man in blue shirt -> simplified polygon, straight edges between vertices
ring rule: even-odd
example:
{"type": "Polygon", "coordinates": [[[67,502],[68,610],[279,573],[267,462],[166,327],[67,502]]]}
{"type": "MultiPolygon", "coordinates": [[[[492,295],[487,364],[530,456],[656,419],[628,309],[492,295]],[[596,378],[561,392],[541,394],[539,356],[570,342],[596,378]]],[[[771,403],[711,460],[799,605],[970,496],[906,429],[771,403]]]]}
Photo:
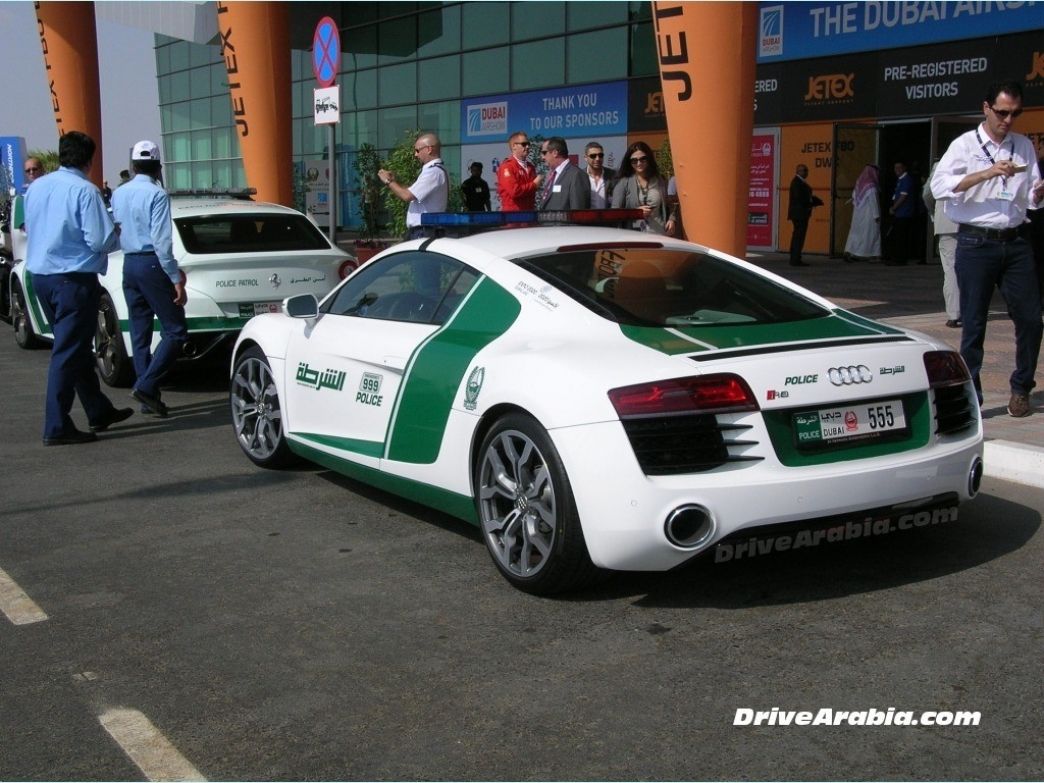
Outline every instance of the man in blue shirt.
{"type": "Polygon", "coordinates": [[[906,265],[911,254],[916,212],[915,186],[904,162],[900,161],[894,164],[894,171],[897,178],[892,201],[889,211],[892,217],[890,258],[884,263],[891,266],[906,265]]]}
{"type": "Polygon", "coordinates": [[[168,409],[161,399],[159,382],[175,362],[188,336],[184,305],[187,299],[183,277],[173,256],[170,198],[158,183],[162,169],[158,147],[152,141],[142,140],[134,145],[131,156],[135,177],[114,192],[112,199],[113,214],[120,227],[120,244],[124,252],[123,289],[129,312],[134,364],[137,380],[131,395],[142,404],[144,410],[166,418],[168,409]],[[154,316],[161,322],[162,337],[154,355],[151,351],[154,316]]]}
{"type": "Polygon", "coordinates": [[[44,446],[80,444],[96,440],[96,433],[131,416],[132,408],[116,409],[100,388],[92,347],[96,328],[101,290],[97,275],[107,270],[107,254],[118,247],[118,233],[106,210],[99,189],[87,179],[96,147],[95,142],[85,133],[70,130],[59,139],[60,169],[33,182],[25,196],[27,234],[26,267],[41,307],[52,326],[54,340],[49,368],[43,439],[44,446]],[[70,416],[74,395],[80,398],[91,430],[86,433],[75,428],[70,416]]]}

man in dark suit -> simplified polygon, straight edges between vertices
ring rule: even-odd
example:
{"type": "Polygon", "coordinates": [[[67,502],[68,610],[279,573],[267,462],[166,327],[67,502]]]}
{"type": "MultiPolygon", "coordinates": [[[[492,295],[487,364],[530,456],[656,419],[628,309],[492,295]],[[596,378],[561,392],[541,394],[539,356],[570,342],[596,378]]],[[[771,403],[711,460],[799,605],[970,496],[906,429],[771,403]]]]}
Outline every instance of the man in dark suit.
{"type": "Polygon", "coordinates": [[[790,192],[788,212],[788,218],[794,225],[790,248],[790,266],[809,266],[802,259],[802,253],[812,209],[823,204],[822,200],[813,194],[812,188],[807,184],[808,169],[806,165],[800,163],[796,168],[796,174],[790,185],[790,192]]]}
{"type": "Polygon", "coordinates": [[[566,141],[560,137],[551,137],[543,142],[540,153],[548,169],[546,180],[537,200],[537,209],[545,211],[588,209],[591,201],[590,184],[588,175],[570,162],[566,141]]]}

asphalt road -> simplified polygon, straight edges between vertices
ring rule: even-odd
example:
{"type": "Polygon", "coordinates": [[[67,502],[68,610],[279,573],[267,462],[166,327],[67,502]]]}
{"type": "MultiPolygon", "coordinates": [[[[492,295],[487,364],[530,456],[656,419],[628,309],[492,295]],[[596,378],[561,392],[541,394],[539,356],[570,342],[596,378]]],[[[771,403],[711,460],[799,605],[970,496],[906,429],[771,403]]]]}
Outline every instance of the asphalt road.
{"type": "Polygon", "coordinates": [[[1043,779],[1042,713],[1041,491],[991,480],[956,521],[883,536],[716,564],[707,559],[667,574],[624,574],[580,595],[548,601],[518,593],[498,576],[474,528],[316,468],[266,473],[245,460],[232,437],[221,374],[181,373],[165,398],[174,410],[166,422],[137,415],[90,445],[44,449],[40,442],[47,352],[20,352],[6,330],[0,331],[0,456],[4,465],[0,528],[0,596],[23,595],[46,619],[17,625],[0,613],[0,780],[118,780],[200,776],[212,779],[449,779],[472,780],[766,779],[1043,779]],[[982,713],[979,726],[734,726],[737,710],[972,711],[982,713]]]}

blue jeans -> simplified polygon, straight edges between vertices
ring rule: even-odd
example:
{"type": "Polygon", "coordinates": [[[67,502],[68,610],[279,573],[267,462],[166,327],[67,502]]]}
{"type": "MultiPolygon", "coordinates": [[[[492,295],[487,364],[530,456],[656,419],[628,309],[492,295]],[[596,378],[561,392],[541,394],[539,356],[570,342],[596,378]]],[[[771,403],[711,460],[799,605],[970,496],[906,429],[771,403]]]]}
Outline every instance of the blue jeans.
{"type": "Polygon", "coordinates": [[[74,396],[79,398],[90,423],[103,422],[115,407],[101,390],[93,352],[93,339],[96,331],[101,290],[96,273],[65,273],[32,276],[32,283],[43,311],[52,326],[54,340],[48,374],[43,438],[56,438],[70,434],[76,429],[70,416],[74,396]]]}
{"type": "Polygon", "coordinates": [[[971,372],[981,403],[982,395],[979,375],[983,360],[983,347],[991,298],[995,287],[1000,289],[1015,327],[1016,349],[1016,367],[1009,380],[1012,392],[1028,394],[1035,386],[1034,379],[1042,337],[1041,306],[1032,251],[1029,242],[1022,237],[1003,242],[972,234],[958,234],[955,266],[960,290],[960,309],[963,326],[960,352],[971,372]]]}
{"type": "Polygon", "coordinates": [[[154,253],[125,254],[123,272],[123,287],[129,313],[134,368],[137,376],[135,389],[152,396],[158,396],[160,380],[176,361],[188,336],[184,308],[174,303],[175,288],[154,253]],[[154,355],[151,350],[154,317],[159,319],[163,336],[154,355]]]}

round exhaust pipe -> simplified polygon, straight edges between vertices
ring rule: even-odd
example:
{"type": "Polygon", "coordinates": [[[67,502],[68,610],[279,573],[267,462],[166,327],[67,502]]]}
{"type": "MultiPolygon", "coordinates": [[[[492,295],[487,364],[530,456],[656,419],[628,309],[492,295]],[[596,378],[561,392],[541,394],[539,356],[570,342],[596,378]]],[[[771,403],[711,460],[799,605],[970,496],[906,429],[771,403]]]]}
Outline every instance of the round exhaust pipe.
{"type": "Polygon", "coordinates": [[[685,549],[698,549],[707,543],[712,537],[716,527],[711,513],[704,507],[694,504],[687,504],[673,510],[666,519],[664,527],[666,537],[675,546],[685,549]]]}
{"type": "Polygon", "coordinates": [[[979,491],[984,471],[984,466],[981,458],[976,457],[971,466],[968,479],[968,491],[970,497],[975,497],[979,491]]]}

